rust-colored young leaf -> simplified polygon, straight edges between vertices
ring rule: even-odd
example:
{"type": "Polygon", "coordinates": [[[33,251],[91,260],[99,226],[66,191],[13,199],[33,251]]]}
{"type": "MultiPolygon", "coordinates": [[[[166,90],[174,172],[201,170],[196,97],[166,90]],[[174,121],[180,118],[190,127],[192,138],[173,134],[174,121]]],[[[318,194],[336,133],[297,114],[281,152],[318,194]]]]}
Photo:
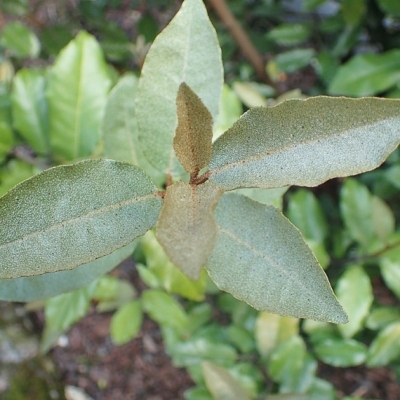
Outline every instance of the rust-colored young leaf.
{"type": "Polygon", "coordinates": [[[183,182],[178,182],[173,185],[168,187],[166,193],[162,210],[157,226],[157,237],[172,262],[192,279],[199,279],[201,268],[207,259],[213,249],[216,237],[217,230],[213,215],[213,211],[217,204],[222,192],[217,186],[208,182],[201,185],[193,185],[183,182]]]}
{"type": "Polygon", "coordinates": [[[179,88],[176,102],[177,106],[178,125],[176,131],[173,143],[174,149],[177,157],[187,172],[191,174],[196,174],[203,168],[207,166],[211,158],[212,148],[212,131],[213,119],[210,113],[200,98],[184,81],[179,88]]]}

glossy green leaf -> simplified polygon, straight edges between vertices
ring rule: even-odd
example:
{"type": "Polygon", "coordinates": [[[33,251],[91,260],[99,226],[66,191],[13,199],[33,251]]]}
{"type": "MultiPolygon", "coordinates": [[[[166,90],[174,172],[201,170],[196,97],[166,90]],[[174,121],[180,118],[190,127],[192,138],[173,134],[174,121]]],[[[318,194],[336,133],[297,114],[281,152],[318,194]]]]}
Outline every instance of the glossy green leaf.
{"type": "Polygon", "coordinates": [[[372,196],[369,191],[368,188],[354,179],[347,179],[342,187],[340,195],[340,209],[345,224],[352,238],[361,244],[366,249],[375,236],[373,216],[372,210],[373,204],[372,196]]]}
{"type": "Polygon", "coordinates": [[[207,361],[202,362],[202,369],[207,388],[213,396],[214,400],[250,400],[250,396],[247,392],[235,379],[227,370],[217,365],[207,361]]]}
{"type": "Polygon", "coordinates": [[[220,96],[223,80],[222,66],[220,49],[215,31],[210,22],[204,5],[201,0],[185,0],[181,8],[171,22],[157,37],[150,48],[143,66],[137,89],[137,102],[136,113],[144,152],[149,161],[161,171],[180,174],[182,170],[174,155],[172,145],[177,119],[175,101],[179,86],[184,80],[201,99],[215,120],[217,115],[220,96]],[[159,72],[162,64],[162,73],[159,72]]]}
{"type": "Polygon", "coordinates": [[[138,166],[145,170],[155,183],[161,186],[165,178],[160,172],[154,169],[144,156],[141,147],[138,136],[138,131],[135,113],[135,97],[137,82],[137,78],[132,74],[125,74],[118,82],[109,94],[101,127],[105,155],[113,160],[128,162],[138,166]]]}
{"type": "Polygon", "coordinates": [[[4,121],[0,121],[0,161],[3,161],[4,157],[10,152],[14,143],[14,136],[12,130],[9,125],[5,122],[4,121]]]}
{"type": "Polygon", "coordinates": [[[338,281],[336,288],[337,297],[349,316],[349,323],[345,325],[339,325],[338,328],[343,336],[348,338],[353,336],[363,327],[364,321],[368,314],[374,297],[373,296],[371,283],[369,277],[365,272],[362,267],[358,266],[347,267],[345,272],[338,281]]]}
{"type": "Polygon", "coordinates": [[[178,294],[193,301],[200,301],[204,299],[204,293],[206,285],[206,281],[207,275],[205,271],[204,272],[198,281],[194,281],[189,278],[174,265],[172,263],[157,240],[153,231],[149,231],[141,240],[142,248],[146,258],[146,263],[149,270],[156,278],[158,281],[158,286],[164,288],[167,292],[178,294]]]}
{"type": "Polygon", "coordinates": [[[91,296],[96,286],[96,282],[93,282],[91,285],[74,291],[56,296],[46,301],[44,310],[46,323],[42,338],[41,347],[42,352],[47,352],[61,334],[67,330],[72,325],[85,315],[89,309],[91,296]]]}
{"type": "Polygon", "coordinates": [[[387,13],[393,16],[394,17],[399,17],[400,15],[400,3],[396,1],[390,0],[377,0],[377,3],[383,12],[387,13]]]}
{"type": "Polygon", "coordinates": [[[238,119],[243,112],[242,105],[237,95],[228,85],[224,84],[222,90],[219,108],[219,113],[218,118],[215,125],[214,134],[214,138],[218,137],[231,127],[236,120],[238,119]]]}
{"type": "Polygon", "coordinates": [[[301,337],[296,335],[292,337],[285,342],[278,346],[272,354],[268,362],[268,372],[272,379],[280,384],[281,390],[285,392],[296,392],[299,380],[303,370],[306,356],[306,350],[305,345],[301,337]]]}
{"type": "Polygon", "coordinates": [[[304,189],[300,189],[290,196],[288,206],[287,216],[291,221],[302,233],[306,239],[310,239],[320,243],[324,241],[328,234],[328,225],[324,214],[318,200],[312,192],[304,189]]]}
{"type": "Polygon", "coordinates": [[[264,400],[309,400],[309,398],[307,395],[303,394],[294,394],[290,393],[288,394],[280,394],[270,395],[264,400]]]}
{"type": "Polygon", "coordinates": [[[190,389],[189,389],[184,392],[184,399],[187,400],[214,400],[212,396],[209,392],[205,387],[195,387],[190,389]]]}
{"type": "Polygon", "coordinates": [[[80,266],[72,270],[62,271],[35,276],[3,280],[0,280],[0,299],[8,301],[26,302],[49,298],[63,293],[78,289],[87,285],[100,276],[106,273],[115,267],[132,253],[136,243],[132,243],[108,255],[86,264],[80,266]]]}
{"type": "Polygon", "coordinates": [[[385,173],[385,178],[392,184],[397,188],[400,189],[400,165],[394,165],[386,170],[385,173]]]}
{"type": "MultiPolygon", "coordinates": [[[[400,300],[400,251],[399,244],[392,249],[382,254],[380,261],[380,269],[384,280],[386,284],[396,295],[400,300]]],[[[395,243],[399,243],[399,239],[397,239],[395,243]]]]}
{"type": "Polygon", "coordinates": [[[358,97],[376,95],[390,88],[400,81],[400,50],[395,49],[379,54],[362,54],[354,56],[346,63],[339,67],[328,89],[329,93],[333,95],[339,95],[354,96],[358,97]]]}
{"type": "Polygon", "coordinates": [[[383,328],[392,323],[400,321],[400,310],[395,307],[379,307],[372,310],[368,317],[366,321],[366,327],[370,329],[375,330],[383,328]]]}
{"type": "Polygon", "coordinates": [[[12,103],[13,123],[14,127],[35,151],[40,154],[48,153],[49,147],[48,109],[45,94],[46,80],[42,71],[31,69],[20,69],[14,77],[11,100],[12,98],[12,103]]]}
{"type": "Polygon", "coordinates": [[[336,394],[336,392],[332,384],[329,382],[319,378],[315,378],[309,391],[308,390],[308,395],[307,400],[335,400],[337,399],[336,394]]]}
{"type": "Polygon", "coordinates": [[[33,31],[24,24],[20,22],[9,22],[4,28],[1,33],[0,38],[0,44],[6,48],[10,53],[13,56],[20,58],[35,58],[39,55],[40,49],[40,43],[37,37],[33,31]]]}
{"type": "Polygon", "coordinates": [[[186,330],[188,326],[188,318],[182,306],[170,295],[160,290],[151,289],[143,292],[141,296],[143,310],[154,320],[159,324],[172,327],[180,331],[186,330]]]}
{"type": "Polygon", "coordinates": [[[141,327],[142,321],[142,311],[141,306],[139,301],[134,300],[125,304],[118,309],[116,313],[113,314],[110,324],[110,335],[112,340],[114,344],[120,345],[126,343],[135,337],[139,331],[141,327]]]}
{"type": "Polygon", "coordinates": [[[316,186],[334,177],[353,175],[373,169],[380,165],[398,145],[400,141],[399,121],[400,117],[399,107],[400,101],[374,98],[358,99],[316,97],[305,100],[290,100],[273,107],[251,109],[246,113],[223,135],[214,142],[212,158],[209,167],[210,180],[226,190],[230,190],[241,187],[256,187],[271,188],[291,185],[316,186]]]}
{"type": "Polygon", "coordinates": [[[107,99],[107,95],[111,82],[109,77],[108,68],[105,62],[99,45],[94,37],[85,32],[80,32],[75,39],[68,44],[59,54],[49,74],[47,96],[49,108],[50,142],[54,158],[61,161],[74,159],[90,156],[95,149],[100,138],[100,127],[107,99]]]}
{"type": "Polygon", "coordinates": [[[2,196],[11,189],[17,184],[31,177],[36,173],[39,172],[34,166],[23,161],[17,160],[15,159],[8,162],[6,166],[0,170],[0,196],[2,196]]]}
{"type": "Polygon", "coordinates": [[[292,46],[304,42],[308,38],[310,34],[310,30],[305,24],[295,23],[286,23],[280,25],[274,29],[270,30],[266,36],[267,39],[271,40],[280,45],[287,46],[292,46]]]}
{"type": "Polygon", "coordinates": [[[137,167],[109,160],[88,160],[69,166],[62,166],[49,169],[17,186],[0,199],[0,224],[2,228],[0,235],[0,278],[15,278],[71,269],[106,255],[128,244],[154,226],[159,214],[162,201],[157,193],[157,189],[147,176],[137,167]]]}
{"type": "Polygon", "coordinates": [[[374,229],[376,235],[382,243],[387,243],[390,236],[394,233],[395,229],[395,223],[396,223],[394,214],[390,207],[382,200],[376,196],[372,196],[372,218],[374,229]]]}
{"type": "Polygon", "coordinates": [[[281,53],[275,56],[274,60],[276,63],[280,71],[291,74],[309,65],[311,61],[315,54],[315,49],[303,48],[305,49],[296,49],[281,53]]]}
{"type": "Polygon", "coordinates": [[[117,278],[106,274],[98,279],[96,289],[91,298],[97,302],[96,310],[100,312],[107,312],[112,311],[122,306],[132,299],[136,294],[133,286],[126,280],[117,278]]]}
{"type": "Polygon", "coordinates": [[[211,156],[212,149],[213,125],[213,119],[210,113],[197,94],[184,82],[179,87],[176,101],[177,109],[178,124],[173,142],[173,148],[178,159],[188,173],[197,175],[201,169],[205,168],[209,163],[211,156]]]}
{"type": "Polygon", "coordinates": [[[215,220],[212,214],[222,193],[222,191],[217,186],[207,182],[201,185],[191,185],[185,182],[177,182],[167,188],[166,194],[164,198],[164,205],[157,226],[157,238],[172,262],[193,280],[199,279],[202,267],[211,253],[215,243],[217,231],[215,220]]]}
{"type": "Polygon", "coordinates": [[[249,394],[252,399],[257,397],[260,391],[260,389],[264,387],[265,382],[265,378],[260,370],[259,366],[257,366],[253,363],[248,362],[238,361],[233,366],[228,368],[229,372],[249,394]]]}
{"type": "Polygon", "coordinates": [[[316,345],[314,348],[317,357],[325,363],[337,367],[347,367],[359,365],[365,362],[367,355],[367,347],[363,344],[352,339],[348,339],[336,340],[328,339],[316,345]]]}
{"type": "Polygon", "coordinates": [[[233,347],[224,343],[213,341],[208,338],[202,337],[197,337],[184,341],[179,341],[170,351],[174,365],[178,367],[186,367],[194,365],[197,365],[203,361],[210,361],[222,366],[227,367],[234,365],[237,357],[237,353],[233,347]]]}
{"type": "Polygon", "coordinates": [[[317,74],[326,86],[328,86],[336,72],[339,65],[337,58],[332,54],[328,51],[320,51],[313,60],[312,65],[315,70],[317,74]]]}
{"type": "Polygon", "coordinates": [[[206,265],[209,274],[219,288],[232,294],[237,298],[245,301],[255,308],[279,314],[342,323],[347,322],[347,317],[334,295],[326,276],[304,241],[299,231],[274,207],[260,204],[240,195],[226,194],[221,199],[214,213],[218,227],[218,233],[215,247],[206,265]]]}
{"type": "Polygon", "coordinates": [[[265,312],[260,312],[257,319],[254,333],[259,353],[264,357],[268,357],[277,346],[287,340],[291,337],[298,334],[299,328],[299,320],[291,317],[283,317],[278,315],[265,312]]]}
{"type": "Polygon", "coordinates": [[[242,353],[250,353],[254,351],[256,347],[255,344],[254,335],[244,328],[239,326],[234,325],[230,325],[227,329],[226,333],[229,341],[242,353]]]}
{"type": "Polygon", "coordinates": [[[356,25],[360,23],[363,17],[366,12],[367,8],[365,0],[342,0],[341,7],[341,11],[343,18],[347,24],[352,26],[356,25]]]}
{"type": "Polygon", "coordinates": [[[393,360],[397,360],[400,355],[400,321],[389,325],[380,332],[370,345],[367,363],[367,366],[372,367],[377,367],[386,365],[393,360]]]}
{"type": "Polygon", "coordinates": [[[246,106],[250,108],[254,107],[265,106],[268,104],[267,100],[263,94],[259,91],[257,86],[252,82],[234,82],[233,87],[235,92],[240,99],[246,106]]]}

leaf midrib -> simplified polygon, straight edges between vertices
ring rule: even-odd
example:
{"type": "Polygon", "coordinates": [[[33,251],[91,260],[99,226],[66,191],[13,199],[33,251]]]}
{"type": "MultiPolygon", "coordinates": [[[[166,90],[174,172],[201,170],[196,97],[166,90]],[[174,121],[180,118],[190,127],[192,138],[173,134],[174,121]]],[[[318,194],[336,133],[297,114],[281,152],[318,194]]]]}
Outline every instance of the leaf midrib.
{"type": "Polygon", "coordinates": [[[105,213],[109,211],[121,208],[128,205],[147,200],[153,198],[155,198],[159,195],[156,193],[152,193],[147,195],[136,198],[133,198],[93,210],[85,214],[70,219],[64,220],[53,225],[49,226],[44,229],[38,231],[32,232],[28,234],[13,240],[6,242],[0,244],[0,250],[10,245],[15,243],[22,242],[27,239],[30,239],[38,236],[44,233],[53,231],[59,228],[75,222],[80,220],[87,219],[100,214],[105,213]]]}
{"type": "MultiPolygon", "coordinates": [[[[208,170],[210,179],[212,176],[230,169],[232,169],[238,166],[250,163],[256,161],[269,158],[269,157],[286,152],[299,147],[308,146],[315,143],[320,142],[322,137],[316,137],[310,140],[294,144],[289,144],[288,146],[278,149],[274,151],[270,150],[233,162],[225,164],[217,168],[208,170]]],[[[336,134],[329,135],[328,137],[322,139],[324,141],[330,140],[333,138],[337,138],[346,134],[352,131],[359,130],[363,128],[377,124],[388,119],[394,119],[397,117],[391,117],[378,120],[373,123],[358,126],[354,129],[352,129],[341,131],[336,134]]]]}

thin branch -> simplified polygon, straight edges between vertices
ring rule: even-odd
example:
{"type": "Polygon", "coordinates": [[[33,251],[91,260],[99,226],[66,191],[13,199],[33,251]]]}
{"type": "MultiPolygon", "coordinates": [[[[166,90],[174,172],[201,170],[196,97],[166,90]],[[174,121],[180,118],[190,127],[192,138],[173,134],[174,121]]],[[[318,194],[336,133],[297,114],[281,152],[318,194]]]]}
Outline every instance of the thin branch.
{"type": "Polygon", "coordinates": [[[279,90],[276,84],[266,74],[264,61],[259,53],[250,40],[248,36],[232,13],[224,0],[208,0],[209,3],[214,9],[223,23],[225,24],[244,55],[251,63],[260,79],[275,89],[278,94],[279,90]]]}

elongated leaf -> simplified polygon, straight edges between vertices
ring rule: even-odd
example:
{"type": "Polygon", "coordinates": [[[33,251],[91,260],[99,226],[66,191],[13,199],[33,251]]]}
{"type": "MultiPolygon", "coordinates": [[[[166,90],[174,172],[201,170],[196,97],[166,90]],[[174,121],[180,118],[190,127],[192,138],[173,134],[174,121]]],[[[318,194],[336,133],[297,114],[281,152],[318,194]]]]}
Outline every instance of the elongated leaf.
{"type": "Polygon", "coordinates": [[[144,156],[139,141],[137,124],[135,114],[135,95],[137,83],[137,78],[132,74],[125,74],[118,82],[109,95],[101,127],[104,144],[104,151],[107,157],[119,161],[129,162],[142,168],[153,180],[157,184],[161,186],[165,179],[164,175],[155,169],[147,160],[144,156]]]}
{"type": "Polygon", "coordinates": [[[357,97],[374,95],[382,92],[388,89],[400,81],[400,50],[396,49],[380,54],[364,54],[358,55],[352,58],[345,64],[339,67],[336,74],[331,82],[328,90],[329,94],[336,95],[357,96],[357,97]]]}
{"type": "Polygon", "coordinates": [[[400,249],[398,244],[400,239],[398,235],[395,235],[392,242],[393,244],[398,243],[392,249],[383,253],[380,262],[380,268],[382,276],[386,284],[396,295],[400,300],[400,249]]]}
{"type": "Polygon", "coordinates": [[[202,364],[202,370],[206,385],[212,395],[214,400],[250,400],[250,396],[247,392],[228,371],[221,367],[208,361],[204,361],[202,364]]]}
{"type": "Polygon", "coordinates": [[[291,100],[270,108],[256,108],[248,111],[223,135],[214,143],[212,158],[210,164],[210,179],[226,190],[230,190],[241,187],[258,187],[271,188],[291,185],[316,186],[331,178],[352,175],[373,169],[381,164],[400,142],[400,101],[374,98],[356,99],[317,97],[305,100],[291,100]]]}
{"type": "Polygon", "coordinates": [[[336,367],[346,367],[359,365],[365,362],[367,355],[367,347],[362,343],[352,339],[329,339],[317,344],[314,348],[316,354],[323,362],[336,367]]]}
{"type": "Polygon", "coordinates": [[[12,107],[14,127],[35,151],[39,153],[46,153],[49,149],[49,136],[48,117],[47,102],[45,96],[45,78],[43,73],[37,70],[29,69],[21,69],[15,76],[13,83],[12,94],[12,107]]]}
{"type": "Polygon", "coordinates": [[[352,266],[354,267],[349,267],[337,283],[337,295],[340,302],[343,306],[349,316],[349,324],[339,326],[339,330],[344,337],[352,337],[362,328],[364,321],[368,314],[373,300],[372,286],[369,278],[365,271],[359,266],[352,266]]]}
{"type": "Polygon", "coordinates": [[[367,187],[354,179],[347,179],[342,187],[340,195],[340,209],[345,224],[352,238],[361,244],[366,249],[375,236],[372,209],[372,200],[373,198],[367,187]]]}
{"type": "Polygon", "coordinates": [[[142,322],[142,312],[139,300],[133,300],[121,307],[113,316],[111,320],[110,327],[110,333],[112,341],[116,344],[119,345],[126,343],[135,337],[140,329],[142,322]]]}
{"type": "Polygon", "coordinates": [[[136,113],[144,152],[150,162],[161,171],[181,173],[182,168],[177,161],[173,152],[172,144],[177,121],[175,101],[180,83],[184,81],[196,92],[212,115],[216,119],[223,80],[221,54],[216,34],[209,20],[203,2],[199,0],[185,0],[181,8],[167,27],[158,35],[150,49],[142,69],[142,74],[139,80],[137,92],[137,106],[136,113]]]}
{"type": "Polygon", "coordinates": [[[88,311],[90,304],[90,298],[96,286],[96,282],[94,282],[86,287],[81,288],[72,292],[62,294],[47,300],[45,306],[45,317],[46,323],[41,342],[41,352],[47,352],[62,333],[66,331],[70,326],[84,316],[88,311]]]}
{"type": "Polygon", "coordinates": [[[369,351],[367,363],[368,367],[375,367],[382,366],[387,364],[391,361],[397,359],[400,355],[400,321],[389,325],[381,331],[379,333],[375,339],[371,344],[369,351]]]}
{"type": "Polygon", "coordinates": [[[72,270],[62,271],[35,276],[18,278],[12,279],[0,280],[0,299],[6,301],[27,302],[41,299],[45,299],[86,286],[101,275],[106,273],[115,267],[132,253],[136,243],[134,242],[108,255],[86,264],[80,266],[72,270]]]}
{"type": "Polygon", "coordinates": [[[15,278],[71,269],[106,255],[126,245],[154,226],[159,214],[162,200],[157,196],[157,190],[148,177],[137,167],[109,160],[88,160],[74,165],[56,167],[48,170],[20,184],[0,199],[0,278],[15,278]]]}
{"type": "Polygon", "coordinates": [[[10,151],[11,150],[14,143],[14,136],[11,127],[5,122],[0,120],[0,162],[2,162],[4,158],[10,151]]]}
{"type": "Polygon", "coordinates": [[[197,280],[200,276],[201,269],[214,247],[217,231],[213,213],[222,192],[217,186],[207,182],[201,185],[193,185],[183,182],[178,182],[173,185],[168,187],[166,193],[164,200],[164,205],[157,226],[157,236],[165,251],[173,263],[192,279],[197,280]]]}
{"type": "Polygon", "coordinates": [[[80,32],[75,39],[68,44],[59,54],[51,71],[49,77],[47,95],[49,106],[50,138],[52,153],[57,160],[73,160],[91,155],[100,139],[100,127],[107,98],[107,93],[111,83],[106,65],[100,47],[95,38],[85,32],[80,32]]]}
{"type": "Polygon", "coordinates": [[[197,95],[184,81],[179,88],[176,102],[177,108],[178,124],[173,142],[173,146],[177,157],[187,172],[191,174],[196,174],[202,169],[208,165],[211,157],[213,130],[212,132],[213,120],[211,114],[197,95]]]}
{"type": "Polygon", "coordinates": [[[14,56],[19,58],[23,58],[28,57],[35,58],[39,55],[40,49],[40,43],[37,37],[33,31],[24,24],[17,22],[11,22],[5,26],[2,30],[0,38],[0,44],[8,50],[10,54],[14,56]]]}
{"type": "Polygon", "coordinates": [[[219,288],[228,292],[258,309],[280,314],[339,323],[347,323],[347,316],[337,301],[330,286],[325,274],[298,231],[275,207],[262,205],[243,196],[232,194],[226,194],[221,199],[214,213],[218,227],[217,242],[206,266],[211,277],[219,288]]]}

